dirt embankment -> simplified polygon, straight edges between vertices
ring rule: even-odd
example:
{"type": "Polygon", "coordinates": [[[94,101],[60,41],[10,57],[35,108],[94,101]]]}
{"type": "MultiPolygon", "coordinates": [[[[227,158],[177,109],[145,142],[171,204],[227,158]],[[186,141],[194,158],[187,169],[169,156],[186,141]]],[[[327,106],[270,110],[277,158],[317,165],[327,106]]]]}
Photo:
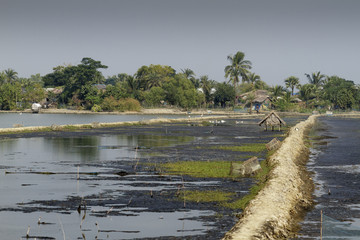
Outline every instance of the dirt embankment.
{"type": "Polygon", "coordinates": [[[269,160],[274,167],[270,174],[268,182],[266,186],[250,203],[245,210],[242,217],[236,225],[225,235],[224,240],[235,239],[288,239],[292,237],[293,233],[296,228],[299,218],[304,210],[312,206],[311,194],[313,187],[312,181],[306,173],[304,163],[308,155],[308,150],[304,144],[304,134],[315,122],[317,116],[310,116],[307,120],[299,123],[294,127],[290,129],[289,136],[283,141],[282,145],[269,160]]]}

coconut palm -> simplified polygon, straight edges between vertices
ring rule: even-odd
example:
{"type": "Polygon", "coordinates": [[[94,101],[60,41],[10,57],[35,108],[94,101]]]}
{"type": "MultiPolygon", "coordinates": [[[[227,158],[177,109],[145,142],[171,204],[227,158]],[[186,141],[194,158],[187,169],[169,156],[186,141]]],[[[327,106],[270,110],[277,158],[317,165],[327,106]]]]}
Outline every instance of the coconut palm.
{"type": "Polygon", "coordinates": [[[236,88],[236,84],[239,83],[239,78],[241,77],[244,82],[247,78],[247,75],[252,66],[251,67],[252,63],[249,61],[244,59],[246,55],[242,52],[238,51],[235,55],[230,55],[226,58],[230,61],[230,65],[226,66],[224,70],[225,70],[225,76],[226,78],[230,77],[230,81],[232,81],[234,86],[234,88],[236,88]]]}
{"type": "Polygon", "coordinates": [[[291,95],[293,95],[294,91],[295,86],[296,87],[299,87],[299,78],[298,78],[294,76],[292,76],[288,77],[286,80],[285,78],[285,83],[286,87],[291,89],[291,95]]]}
{"type": "Polygon", "coordinates": [[[182,73],[186,76],[185,77],[191,81],[195,87],[195,88],[199,88],[200,87],[200,83],[199,79],[195,78],[195,74],[196,75],[193,70],[192,70],[188,68],[184,68],[186,69],[181,69],[182,73]]]}
{"type": "Polygon", "coordinates": [[[195,77],[195,75],[194,71],[188,68],[184,68],[186,69],[181,69],[182,73],[184,74],[186,78],[190,80],[191,78],[195,77]]]}
{"type": "Polygon", "coordinates": [[[18,73],[12,69],[10,68],[6,70],[5,71],[5,75],[8,82],[11,83],[17,79],[18,78],[17,75],[18,73]]]}
{"type": "Polygon", "coordinates": [[[254,73],[249,73],[247,76],[247,80],[254,88],[254,86],[256,82],[261,80],[260,76],[254,73]]]}
{"type": "Polygon", "coordinates": [[[271,89],[272,95],[275,99],[276,99],[281,96],[283,96],[283,94],[284,90],[282,86],[278,85],[276,85],[271,89]]]}
{"type": "Polygon", "coordinates": [[[212,89],[214,85],[214,81],[209,79],[207,75],[205,75],[200,77],[200,86],[202,89],[205,96],[206,104],[207,104],[212,101],[212,89]]]}
{"type": "Polygon", "coordinates": [[[317,87],[319,87],[324,83],[326,76],[320,73],[320,71],[313,73],[310,75],[305,73],[305,75],[308,79],[310,84],[314,84],[317,87]]]}

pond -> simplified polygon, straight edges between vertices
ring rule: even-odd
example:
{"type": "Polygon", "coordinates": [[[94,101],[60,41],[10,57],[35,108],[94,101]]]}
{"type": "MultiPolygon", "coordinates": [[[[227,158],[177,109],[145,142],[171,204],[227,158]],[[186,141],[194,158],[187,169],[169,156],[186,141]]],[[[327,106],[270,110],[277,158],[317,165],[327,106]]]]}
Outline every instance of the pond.
{"type": "MultiPolygon", "coordinates": [[[[227,209],[213,202],[186,202],[177,196],[178,190],[210,190],[217,189],[235,193],[237,199],[245,196],[255,181],[251,178],[234,179],[222,178],[195,177],[160,172],[154,168],[157,164],[180,161],[243,161],[255,154],[261,160],[265,158],[266,152],[255,153],[221,150],[216,146],[239,146],[252,143],[266,143],[274,137],[283,138],[282,132],[265,132],[256,124],[260,119],[231,119],[222,125],[201,127],[191,124],[169,124],[93,129],[76,132],[25,133],[20,135],[2,135],[0,142],[0,226],[0,231],[5,239],[18,239],[26,237],[28,230],[30,236],[40,239],[96,239],[170,238],[180,238],[189,237],[199,239],[220,238],[234,225],[241,210],[227,209]]],[[[302,120],[298,118],[284,119],[289,123],[295,123],[302,120]]]]}

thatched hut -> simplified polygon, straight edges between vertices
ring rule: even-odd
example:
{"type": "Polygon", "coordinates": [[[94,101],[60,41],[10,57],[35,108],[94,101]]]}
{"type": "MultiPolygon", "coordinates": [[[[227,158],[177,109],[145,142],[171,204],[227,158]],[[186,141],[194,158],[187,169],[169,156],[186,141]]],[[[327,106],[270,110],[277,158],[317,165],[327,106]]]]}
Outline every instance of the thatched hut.
{"type": "Polygon", "coordinates": [[[286,122],[279,117],[275,112],[272,112],[269,114],[262,120],[258,123],[260,127],[261,126],[264,124],[265,124],[265,129],[267,132],[268,127],[272,127],[271,128],[273,132],[275,126],[279,126],[279,131],[281,130],[281,126],[284,125],[286,125],[286,122]]]}

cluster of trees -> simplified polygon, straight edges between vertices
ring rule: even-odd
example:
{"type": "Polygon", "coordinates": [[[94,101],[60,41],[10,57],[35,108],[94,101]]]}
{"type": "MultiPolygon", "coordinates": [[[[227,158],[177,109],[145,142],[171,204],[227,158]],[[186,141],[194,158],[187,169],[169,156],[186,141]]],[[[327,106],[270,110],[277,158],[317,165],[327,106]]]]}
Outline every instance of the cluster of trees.
{"type": "MultiPolygon", "coordinates": [[[[295,104],[296,98],[303,101],[305,104],[304,108],[309,109],[319,108],[332,109],[339,109],[343,110],[350,109],[359,109],[360,101],[360,85],[355,85],[353,81],[347,80],[337,76],[327,76],[318,72],[310,74],[304,73],[308,80],[307,84],[301,85],[298,77],[292,76],[289,77],[284,80],[285,87],[278,85],[270,87],[256,74],[251,72],[252,65],[251,61],[245,59],[245,54],[242,52],[238,52],[234,55],[229,55],[228,58],[231,64],[225,67],[225,75],[233,85],[237,93],[243,93],[252,91],[258,89],[263,89],[267,90],[271,93],[273,104],[278,110],[288,111],[291,110],[299,110],[299,104],[295,104]],[[295,89],[299,90],[298,94],[294,94],[295,89]],[[237,88],[240,78],[242,82],[237,88]]],[[[250,102],[252,99],[248,99],[250,102]]]]}
{"type": "MultiPolygon", "coordinates": [[[[291,76],[284,80],[285,87],[278,85],[271,87],[261,80],[260,76],[250,71],[252,67],[251,61],[246,60],[244,52],[239,52],[228,56],[229,65],[225,66],[224,72],[229,81],[220,83],[210,79],[207,75],[197,77],[191,69],[183,69],[178,74],[172,67],[164,65],[141,66],[133,76],[123,73],[105,78],[99,70],[108,68],[100,62],[90,58],[83,58],[80,64],[75,66],[67,65],[54,67],[52,72],[43,76],[39,74],[33,75],[29,78],[19,78],[14,70],[10,69],[0,72],[0,110],[12,110],[28,108],[34,102],[39,102],[46,98],[52,99],[60,106],[73,107],[79,109],[86,109],[96,111],[114,111],[139,110],[141,106],[150,107],[155,107],[167,105],[187,109],[205,107],[224,107],[235,106],[240,102],[237,98],[240,94],[260,89],[268,90],[272,96],[273,106],[280,110],[296,110],[299,104],[294,104],[294,98],[299,98],[305,103],[303,107],[309,109],[323,107],[335,109],[350,109],[359,108],[360,96],[359,87],[352,82],[336,76],[326,76],[318,72],[310,74],[305,74],[310,83],[299,85],[299,78],[291,76]],[[62,89],[57,97],[53,92],[45,92],[46,88],[62,89]],[[295,89],[300,91],[295,95],[295,89]]],[[[251,102],[252,98],[250,97],[246,100],[251,102]]]]}
{"type": "Polygon", "coordinates": [[[153,107],[168,105],[188,109],[197,107],[218,106],[229,107],[235,98],[235,92],[232,86],[226,83],[219,83],[204,76],[197,77],[191,69],[184,69],[178,74],[171,66],[153,65],[140,67],[134,75],[130,75],[123,73],[105,78],[100,70],[108,67],[100,62],[90,58],[83,58],[80,64],[75,66],[67,65],[54,67],[52,72],[42,77],[39,75],[33,76],[29,79],[19,79],[15,70],[9,69],[1,72],[0,89],[1,93],[0,106],[1,110],[13,110],[27,108],[34,102],[39,102],[46,97],[55,100],[59,106],[73,107],[77,109],[86,109],[96,111],[112,111],[139,110],[140,106],[153,107]],[[53,92],[45,92],[49,88],[62,90],[56,97],[53,92]]]}
{"type": "Polygon", "coordinates": [[[40,74],[33,75],[29,78],[19,78],[17,72],[12,69],[7,69],[7,70],[0,72],[0,109],[5,110],[12,110],[29,108],[33,102],[39,102],[40,100],[45,98],[45,93],[42,87],[41,77],[40,74]]]}
{"type": "Polygon", "coordinates": [[[311,74],[305,74],[308,80],[308,83],[301,85],[298,78],[294,76],[291,76],[284,80],[285,84],[285,88],[278,86],[274,87],[273,95],[278,99],[283,99],[279,101],[284,109],[284,110],[288,110],[295,107],[290,101],[296,97],[300,99],[305,103],[304,107],[308,109],[315,109],[313,108],[332,110],[336,109],[341,110],[354,109],[359,110],[360,104],[360,86],[355,84],[354,82],[337,76],[326,76],[319,71],[311,74]],[[294,96],[294,91],[295,88],[300,91],[294,96]]]}

